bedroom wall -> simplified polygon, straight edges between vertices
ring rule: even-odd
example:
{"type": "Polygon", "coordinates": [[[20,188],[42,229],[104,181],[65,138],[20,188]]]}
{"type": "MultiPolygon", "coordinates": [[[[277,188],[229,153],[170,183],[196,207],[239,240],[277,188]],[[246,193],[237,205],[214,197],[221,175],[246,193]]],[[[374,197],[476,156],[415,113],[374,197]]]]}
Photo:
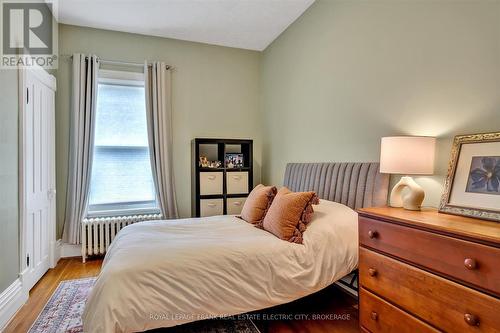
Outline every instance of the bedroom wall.
{"type": "Polygon", "coordinates": [[[18,77],[17,70],[5,69],[0,69],[0,116],[0,293],[10,285],[17,279],[19,271],[19,235],[18,212],[18,77]]]}
{"type": "MultiPolygon", "coordinates": [[[[65,25],[59,25],[59,54],[64,55],[75,53],[94,53],[104,59],[138,62],[157,60],[161,60],[173,66],[173,100],[174,170],[178,203],[181,217],[190,217],[190,186],[191,140],[196,137],[254,138],[255,182],[260,181],[261,151],[261,123],[259,117],[259,97],[260,53],[251,51],[141,35],[65,25]]],[[[56,108],[58,236],[62,234],[68,162],[68,150],[71,61],[66,57],[61,57],[57,77],[58,87],[56,108]]]]}
{"type": "Polygon", "coordinates": [[[500,2],[494,1],[326,1],[318,0],[263,52],[261,73],[262,113],[264,129],[263,160],[263,180],[267,183],[282,184],[285,163],[305,161],[379,161],[379,144],[381,136],[400,135],[429,135],[438,137],[436,176],[415,178],[427,190],[426,205],[437,206],[440,198],[453,136],[460,134],[500,131],[500,2]]]}

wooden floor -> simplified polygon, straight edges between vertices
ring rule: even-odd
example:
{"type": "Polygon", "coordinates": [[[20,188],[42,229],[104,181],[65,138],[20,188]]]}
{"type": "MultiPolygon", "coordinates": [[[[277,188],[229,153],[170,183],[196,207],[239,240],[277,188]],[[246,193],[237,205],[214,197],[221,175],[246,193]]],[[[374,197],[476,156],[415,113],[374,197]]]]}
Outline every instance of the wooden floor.
{"type": "MultiPolygon", "coordinates": [[[[318,293],[291,303],[250,314],[249,315],[262,333],[344,333],[359,332],[358,325],[358,312],[357,303],[354,299],[343,292],[337,287],[330,287],[318,293]]],[[[5,329],[3,333],[18,333],[27,332],[60,282],[66,280],[95,276],[100,272],[102,260],[91,260],[83,264],[80,258],[60,259],[56,268],[49,270],[31,291],[28,302],[24,305],[5,329]]]]}
{"type": "Polygon", "coordinates": [[[46,303],[61,281],[95,276],[98,275],[101,267],[102,260],[96,260],[88,261],[83,265],[81,258],[60,259],[55,269],[50,269],[34,287],[30,292],[30,296],[26,304],[20,310],[6,328],[3,333],[18,333],[27,332],[40,313],[46,303]]]}

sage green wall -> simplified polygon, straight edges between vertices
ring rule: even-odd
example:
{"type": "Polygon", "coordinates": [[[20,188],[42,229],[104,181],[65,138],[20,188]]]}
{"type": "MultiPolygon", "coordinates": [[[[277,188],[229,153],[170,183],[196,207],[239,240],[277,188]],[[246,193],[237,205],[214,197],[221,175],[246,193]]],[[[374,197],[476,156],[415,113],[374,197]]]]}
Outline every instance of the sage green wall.
{"type": "Polygon", "coordinates": [[[17,70],[11,70],[1,69],[0,72],[0,293],[17,279],[19,271],[19,234],[18,211],[18,77],[17,70]]]}
{"type": "Polygon", "coordinates": [[[398,135],[430,135],[439,137],[436,176],[415,178],[427,189],[426,205],[438,205],[453,135],[500,130],[500,1],[326,1],[318,0],[309,9],[265,50],[262,59],[261,85],[264,132],[263,159],[263,180],[268,183],[282,183],[285,164],[291,161],[375,161],[379,159],[379,141],[381,136],[398,135]]]}
{"type": "MultiPolygon", "coordinates": [[[[179,209],[182,217],[190,217],[191,193],[190,181],[191,149],[191,140],[196,137],[254,138],[255,178],[256,183],[260,180],[261,150],[261,124],[259,116],[259,83],[260,53],[251,51],[155,37],[64,25],[59,25],[59,54],[64,55],[75,53],[94,53],[104,59],[138,62],[157,60],[161,60],[175,67],[173,71],[173,115],[174,171],[179,209]]],[[[71,76],[70,59],[61,57],[57,77],[58,88],[56,105],[57,173],[58,235],[61,236],[65,201],[68,155],[69,116],[71,76]]]]}

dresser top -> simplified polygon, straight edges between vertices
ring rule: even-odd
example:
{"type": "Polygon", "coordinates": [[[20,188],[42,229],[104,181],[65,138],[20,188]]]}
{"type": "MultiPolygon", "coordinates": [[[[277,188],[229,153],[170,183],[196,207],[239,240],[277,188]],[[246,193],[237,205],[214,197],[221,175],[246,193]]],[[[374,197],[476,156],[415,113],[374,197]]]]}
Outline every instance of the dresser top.
{"type": "Polygon", "coordinates": [[[401,208],[383,207],[373,207],[371,208],[363,208],[357,211],[362,216],[382,219],[391,221],[445,234],[453,235],[468,239],[484,242],[500,247],[500,223],[472,218],[440,213],[435,209],[429,208],[422,209],[421,211],[412,211],[401,208]]]}

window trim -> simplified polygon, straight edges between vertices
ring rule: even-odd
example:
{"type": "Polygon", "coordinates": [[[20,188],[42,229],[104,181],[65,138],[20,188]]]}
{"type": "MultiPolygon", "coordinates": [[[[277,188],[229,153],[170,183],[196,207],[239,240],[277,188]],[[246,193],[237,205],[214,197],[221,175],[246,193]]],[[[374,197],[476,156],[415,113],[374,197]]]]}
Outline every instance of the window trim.
{"type": "Polygon", "coordinates": [[[131,72],[111,70],[100,70],[98,74],[98,83],[109,84],[123,85],[138,86],[145,86],[145,77],[144,73],[140,72],[131,72]]]}
{"type": "MultiPolygon", "coordinates": [[[[150,214],[160,214],[161,212],[158,202],[158,198],[156,196],[155,200],[136,201],[112,203],[96,204],[91,205],[90,202],[87,206],[86,218],[110,217],[117,216],[139,215],[150,214]],[[143,207],[149,204],[151,205],[148,207],[143,207]]],[[[141,72],[132,72],[112,70],[99,70],[98,77],[98,84],[104,84],[126,86],[132,86],[145,87],[145,75],[141,72]]],[[[149,145],[147,146],[134,146],[129,148],[145,148],[150,149],[149,145]]],[[[108,146],[119,149],[123,147],[120,146],[108,146]]],[[[100,146],[96,145],[95,147],[109,147],[107,146],[100,146]]],[[[89,196],[90,194],[90,187],[89,189],[89,196]]]]}
{"type": "Polygon", "coordinates": [[[156,200],[150,200],[148,201],[137,201],[114,203],[89,205],[87,211],[86,218],[104,217],[124,216],[133,215],[156,214],[161,213],[156,200]],[[151,203],[151,207],[136,207],[142,205],[146,205],[151,203]]]}

